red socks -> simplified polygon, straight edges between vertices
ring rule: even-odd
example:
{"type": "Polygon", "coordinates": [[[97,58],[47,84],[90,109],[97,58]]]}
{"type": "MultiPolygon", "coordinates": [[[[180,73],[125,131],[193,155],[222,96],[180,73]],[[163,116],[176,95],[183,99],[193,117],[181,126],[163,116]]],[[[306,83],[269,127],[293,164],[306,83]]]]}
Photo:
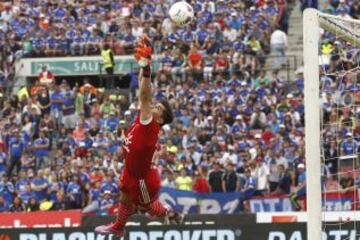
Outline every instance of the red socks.
{"type": "Polygon", "coordinates": [[[113,223],[112,228],[119,230],[120,229],[121,231],[124,227],[128,219],[131,215],[135,213],[135,209],[134,205],[127,206],[121,203],[119,203],[118,211],[116,220],[114,224],[113,223]]]}
{"type": "MultiPolygon", "coordinates": [[[[120,202],[118,209],[117,217],[115,223],[113,223],[112,228],[118,230],[122,230],[125,226],[126,223],[130,216],[134,214],[136,210],[135,206],[133,205],[127,206],[121,203],[120,202]]],[[[168,210],[166,207],[164,207],[158,200],[156,201],[155,201],[151,204],[149,209],[148,212],[152,217],[163,217],[167,214],[168,210]]]]}
{"type": "Polygon", "coordinates": [[[148,212],[152,217],[164,217],[168,211],[168,209],[161,204],[161,203],[157,200],[150,205],[150,210],[149,208],[148,212]]]}

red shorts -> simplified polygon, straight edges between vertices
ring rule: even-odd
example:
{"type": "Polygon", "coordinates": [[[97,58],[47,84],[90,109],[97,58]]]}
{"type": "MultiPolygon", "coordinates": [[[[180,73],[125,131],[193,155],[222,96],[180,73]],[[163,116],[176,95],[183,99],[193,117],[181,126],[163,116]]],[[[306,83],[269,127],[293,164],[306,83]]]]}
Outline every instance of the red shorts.
{"type": "Polygon", "coordinates": [[[130,175],[126,168],[123,171],[120,180],[120,187],[121,191],[128,195],[132,201],[136,205],[147,206],[158,198],[158,194],[160,189],[160,185],[161,181],[157,168],[152,167],[146,176],[142,179],[135,178],[130,175]]]}

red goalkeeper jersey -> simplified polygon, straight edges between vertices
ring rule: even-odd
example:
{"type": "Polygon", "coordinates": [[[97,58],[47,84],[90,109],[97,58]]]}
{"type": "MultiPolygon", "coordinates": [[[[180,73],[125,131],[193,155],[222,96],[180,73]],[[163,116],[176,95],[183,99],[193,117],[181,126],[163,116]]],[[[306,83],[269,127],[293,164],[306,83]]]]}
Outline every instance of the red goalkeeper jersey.
{"type": "Polygon", "coordinates": [[[140,123],[140,113],[136,118],[134,122],[126,133],[126,134],[123,146],[125,159],[125,167],[129,174],[133,177],[141,179],[147,175],[151,168],[152,161],[154,153],[156,150],[156,145],[158,141],[158,137],[161,126],[153,119],[148,123],[140,123]]]}

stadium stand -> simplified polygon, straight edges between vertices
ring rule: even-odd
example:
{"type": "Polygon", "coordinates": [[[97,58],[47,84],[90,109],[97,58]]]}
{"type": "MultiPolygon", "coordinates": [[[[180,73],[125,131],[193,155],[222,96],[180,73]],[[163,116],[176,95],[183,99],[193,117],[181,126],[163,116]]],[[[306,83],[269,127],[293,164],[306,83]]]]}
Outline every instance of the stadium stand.
{"type": "MultiPolygon", "coordinates": [[[[270,51],[270,37],[275,28],[287,33],[286,2],[271,0],[247,1],[191,1],[197,14],[196,21],[186,29],[173,30],[166,13],[171,1],[165,0],[128,1],[88,0],[56,1],[52,0],[23,0],[1,5],[0,30],[0,84],[10,83],[14,70],[14,63],[18,58],[98,55],[103,44],[109,44],[116,55],[132,54],[137,37],[146,32],[153,40],[155,53],[161,55],[160,68],[154,75],[155,95],[157,99],[168,96],[176,114],[175,124],[163,127],[155,164],[162,166],[163,186],[199,192],[222,192],[243,191],[247,199],[256,196],[297,192],[304,178],[304,132],[303,81],[302,72],[298,70],[294,84],[289,85],[279,76],[277,69],[270,72],[261,70],[266,56],[270,51]]],[[[33,86],[21,88],[15,96],[5,92],[0,93],[0,136],[0,212],[17,211],[58,210],[84,208],[84,212],[95,212],[105,215],[116,202],[120,190],[117,184],[122,165],[122,132],[128,128],[137,111],[137,100],[130,101],[126,95],[108,95],[88,82],[72,88],[66,80],[59,85],[52,82],[43,85],[39,80],[33,86]]],[[[331,5],[334,13],[346,13],[356,17],[359,13],[359,7],[355,0],[351,6],[340,1],[339,6],[331,5]]],[[[329,54],[335,51],[349,51],[345,48],[336,48],[337,42],[330,38],[324,40],[324,51],[329,54]]],[[[350,113],[344,113],[344,118],[355,117],[350,113]]],[[[338,171],[335,166],[329,171],[338,171]]],[[[359,123],[356,127],[359,136],[359,123]]]]}

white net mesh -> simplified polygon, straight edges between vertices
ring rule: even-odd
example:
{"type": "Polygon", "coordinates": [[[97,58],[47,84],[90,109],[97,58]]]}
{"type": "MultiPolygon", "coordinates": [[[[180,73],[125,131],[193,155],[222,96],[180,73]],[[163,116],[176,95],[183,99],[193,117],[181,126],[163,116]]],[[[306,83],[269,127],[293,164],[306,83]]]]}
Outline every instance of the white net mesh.
{"type": "MultiPolygon", "coordinates": [[[[323,195],[322,208],[322,231],[327,232],[328,228],[342,230],[335,239],[343,240],[347,239],[354,240],[360,239],[360,225],[359,218],[360,212],[358,212],[359,206],[360,168],[359,160],[360,126],[359,120],[360,114],[360,22],[338,17],[326,16],[318,17],[322,29],[319,46],[320,66],[319,70],[320,78],[321,120],[321,126],[322,190],[323,195]]],[[[333,239],[328,235],[325,239],[333,239]]]]}

